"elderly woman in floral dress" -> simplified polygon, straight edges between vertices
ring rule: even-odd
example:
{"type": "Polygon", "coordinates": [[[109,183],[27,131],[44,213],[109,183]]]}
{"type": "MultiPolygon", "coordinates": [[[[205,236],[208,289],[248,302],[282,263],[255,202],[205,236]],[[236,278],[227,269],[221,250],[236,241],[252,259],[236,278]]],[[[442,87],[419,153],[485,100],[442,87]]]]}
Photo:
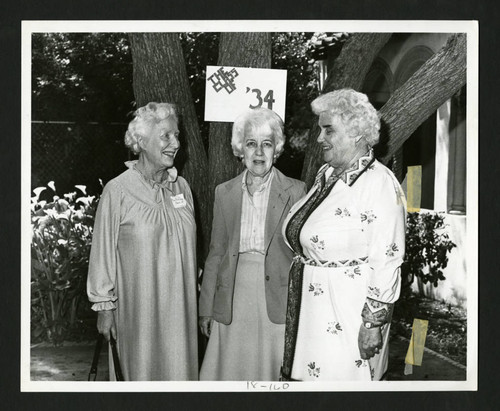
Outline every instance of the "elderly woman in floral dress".
{"type": "MultiPolygon", "coordinates": [[[[120,360],[125,380],[198,380],[197,341],[195,224],[191,191],[186,181],[178,175],[173,162],[179,148],[177,116],[173,106],[167,103],[150,103],[135,112],[135,117],[129,124],[125,137],[125,145],[140,156],[138,160],[125,163],[129,169],[109,182],[104,188],[97,212],[92,244],[87,289],[92,308],[98,312],[97,329],[109,340],[111,335],[117,339],[120,360]]],[[[114,377],[113,364],[110,359],[110,378],[114,377]]]]}
{"type": "Polygon", "coordinates": [[[404,195],[398,182],[392,172],[374,158],[372,148],[379,140],[380,121],[377,113],[364,94],[346,88],[322,95],[312,102],[312,109],[319,117],[318,123],[321,131],[317,141],[322,148],[325,165],[320,168],[314,185],[305,198],[294,205],[283,227],[283,233],[295,256],[290,275],[284,358],[282,376],[284,380],[380,380],[387,367],[389,330],[393,305],[400,293],[400,267],[404,257],[406,208],[404,195]]]}

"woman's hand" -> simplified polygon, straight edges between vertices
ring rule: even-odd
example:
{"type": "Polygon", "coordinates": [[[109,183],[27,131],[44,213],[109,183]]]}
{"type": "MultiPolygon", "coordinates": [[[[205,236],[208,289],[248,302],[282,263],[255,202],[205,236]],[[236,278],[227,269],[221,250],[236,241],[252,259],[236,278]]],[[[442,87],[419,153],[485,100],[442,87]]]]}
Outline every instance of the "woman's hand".
{"type": "Polygon", "coordinates": [[[202,334],[208,338],[210,337],[211,330],[213,321],[212,317],[205,316],[201,316],[200,318],[199,316],[199,324],[202,334]]]}
{"type": "Polygon", "coordinates": [[[379,353],[381,348],[383,344],[382,340],[382,336],[380,327],[376,327],[368,329],[362,324],[359,331],[358,338],[358,345],[360,353],[362,359],[366,360],[372,358],[374,355],[379,353]]]}
{"type": "Polygon", "coordinates": [[[104,311],[98,311],[97,326],[98,332],[104,335],[105,338],[109,343],[111,335],[116,341],[116,328],[113,310],[106,310],[104,311]]]}

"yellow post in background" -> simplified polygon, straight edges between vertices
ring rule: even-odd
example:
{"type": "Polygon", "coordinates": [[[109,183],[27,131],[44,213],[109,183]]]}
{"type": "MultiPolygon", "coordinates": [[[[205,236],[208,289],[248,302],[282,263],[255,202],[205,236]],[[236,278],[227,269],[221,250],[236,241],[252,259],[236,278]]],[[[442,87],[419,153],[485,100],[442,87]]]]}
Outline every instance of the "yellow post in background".
{"type": "Polygon", "coordinates": [[[422,172],[422,168],[421,164],[416,166],[409,166],[407,174],[407,212],[416,212],[420,211],[421,201],[421,192],[422,172]]]}
{"type": "Polygon", "coordinates": [[[415,318],[413,323],[411,340],[405,360],[406,364],[421,366],[424,351],[425,343],[426,336],[428,327],[428,320],[423,320],[415,318]]]}

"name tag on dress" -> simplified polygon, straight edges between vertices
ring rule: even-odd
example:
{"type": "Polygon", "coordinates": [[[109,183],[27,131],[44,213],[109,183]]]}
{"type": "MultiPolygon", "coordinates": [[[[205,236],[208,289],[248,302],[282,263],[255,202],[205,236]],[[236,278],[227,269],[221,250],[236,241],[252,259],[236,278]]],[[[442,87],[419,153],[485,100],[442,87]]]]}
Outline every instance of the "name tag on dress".
{"type": "Polygon", "coordinates": [[[182,192],[180,194],[173,196],[171,196],[171,198],[174,208],[181,208],[186,206],[186,201],[182,192]]]}

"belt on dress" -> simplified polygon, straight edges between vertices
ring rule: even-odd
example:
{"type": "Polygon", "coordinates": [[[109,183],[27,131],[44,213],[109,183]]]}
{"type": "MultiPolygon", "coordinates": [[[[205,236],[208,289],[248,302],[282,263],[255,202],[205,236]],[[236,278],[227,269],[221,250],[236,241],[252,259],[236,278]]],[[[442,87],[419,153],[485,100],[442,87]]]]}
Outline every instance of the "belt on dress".
{"type": "Polygon", "coordinates": [[[333,268],[344,267],[350,267],[365,264],[368,262],[368,256],[358,258],[354,259],[349,259],[333,261],[318,260],[311,258],[304,257],[304,255],[296,254],[293,260],[300,262],[306,265],[321,267],[333,268]]]}

